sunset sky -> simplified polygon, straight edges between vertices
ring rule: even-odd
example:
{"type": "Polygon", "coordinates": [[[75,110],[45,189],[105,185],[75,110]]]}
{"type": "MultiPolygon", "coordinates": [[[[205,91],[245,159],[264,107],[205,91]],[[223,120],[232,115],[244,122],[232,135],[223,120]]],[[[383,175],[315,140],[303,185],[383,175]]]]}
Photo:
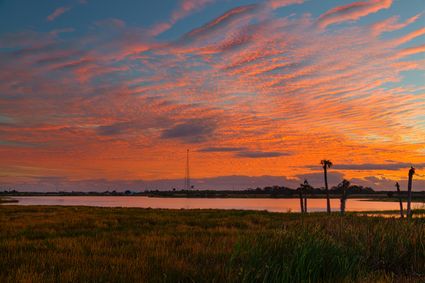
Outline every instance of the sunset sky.
{"type": "Polygon", "coordinates": [[[414,190],[425,189],[425,0],[366,0],[359,2],[336,0],[274,0],[264,1],[192,0],[130,1],[94,0],[44,1],[0,0],[0,190],[11,187],[20,190],[82,190],[182,188],[185,171],[186,149],[190,149],[191,175],[195,188],[241,188],[270,185],[296,186],[306,178],[315,186],[324,186],[320,159],[329,159],[336,165],[330,169],[330,184],[334,185],[346,178],[354,183],[381,189],[394,189],[394,182],[400,181],[404,190],[409,167],[415,165],[414,190]]]}

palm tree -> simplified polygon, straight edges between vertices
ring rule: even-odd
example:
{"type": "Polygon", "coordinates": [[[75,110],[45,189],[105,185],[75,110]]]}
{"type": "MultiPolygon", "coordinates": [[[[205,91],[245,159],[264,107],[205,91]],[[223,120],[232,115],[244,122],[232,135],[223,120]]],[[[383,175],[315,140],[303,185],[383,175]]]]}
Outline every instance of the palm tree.
{"type": "Polygon", "coordinates": [[[411,198],[412,182],[413,176],[415,173],[415,168],[411,166],[411,167],[408,174],[408,192],[407,209],[407,217],[410,218],[412,217],[411,206],[411,198]]]}
{"type": "Polygon", "coordinates": [[[307,198],[307,194],[309,190],[308,187],[309,185],[306,179],[304,182],[304,209],[305,213],[309,212],[308,211],[307,198]]]}
{"type": "Polygon", "coordinates": [[[321,160],[321,165],[323,166],[324,172],[325,189],[326,193],[327,203],[327,213],[330,214],[331,212],[330,200],[329,193],[327,177],[327,169],[332,167],[331,166],[333,165],[331,161],[329,160],[321,160]]]}
{"type": "Polygon", "coordinates": [[[400,190],[400,186],[398,182],[396,182],[395,187],[396,185],[398,195],[399,197],[400,213],[401,218],[404,218],[403,206],[401,194],[400,190]]]}

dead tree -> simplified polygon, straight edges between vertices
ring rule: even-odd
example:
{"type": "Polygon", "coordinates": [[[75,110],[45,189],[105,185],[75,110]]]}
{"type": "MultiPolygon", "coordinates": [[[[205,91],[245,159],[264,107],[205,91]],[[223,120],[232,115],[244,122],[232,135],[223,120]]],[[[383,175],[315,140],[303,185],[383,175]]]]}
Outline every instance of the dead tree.
{"type": "Polygon", "coordinates": [[[394,185],[396,186],[399,199],[400,213],[401,218],[404,218],[403,206],[401,192],[400,190],[400,186],[398,182],[394,185]]]}
{"type": "Polygon", "coordinates": [[[411,205],[412,189],[412,184],[413,176],[415,173],[415,168],[411,167],[408,174],[408,191],[407,208],[407,217],[410,218],[412,217],[411,205]]]}

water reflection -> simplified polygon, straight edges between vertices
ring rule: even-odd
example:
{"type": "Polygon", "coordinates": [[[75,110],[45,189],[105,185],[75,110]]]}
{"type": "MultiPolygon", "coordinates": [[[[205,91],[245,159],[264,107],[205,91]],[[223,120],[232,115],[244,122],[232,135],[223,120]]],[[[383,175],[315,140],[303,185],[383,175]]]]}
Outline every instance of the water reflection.
{"type": "MultiPolygon", "coordinates": [[[[266,210],[272,212],[287,212],[291,211],[296,212],[300,211],[298,199],[265,199],[233,198],[225,198],[221,199],[217,198],[212,199],[206,198],[156,198],[137,196],[37,196],[33,197],[12,197],[20,202],[3,205],[49,205],[72,206],[120,207],[160,208],[167,209],[227,209],[250,210],[266,210]]],[[[347,203],[347,211],[371,211],[398,210],[399,206],[398,202],[380,201],[369,201],[362,199],[349,199],[347,203]]],[[[320,212],[326,210],[326,199],[309,199],[308,203],[310,212],[320,212]]],[[[340,199],[331,199],[331,204],[333,211],[339,211],[340,199]]],[[[413,208],[424,208],[424,203],[413,203],[413,208]]]]}

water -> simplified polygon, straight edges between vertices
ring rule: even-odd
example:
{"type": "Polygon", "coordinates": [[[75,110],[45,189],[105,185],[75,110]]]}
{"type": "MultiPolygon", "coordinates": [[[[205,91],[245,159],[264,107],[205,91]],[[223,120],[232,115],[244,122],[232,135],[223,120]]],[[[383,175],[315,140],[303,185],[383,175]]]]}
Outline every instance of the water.
{"type": "MultiPolygon", "coordinates": [[[[36,196],[32,197],[10,197],[20,202],[16,203],[6,203],[3,205],[48,205],[71,206],[119,207],[159,208],[166,209],[227,209],[250,210],[266,210],[272,212],[286,212],[291,211],[296,212],[300,211],[299,199],[282,199],[240,198],[163,198],[136,196],[36,196]]],[[[358,199],[348,199],[346,211],[372,211],[399,210],[399,202],[373,201],[358,199]]],[[[326,199],[308,199],[308,211],[313,212],[326,211],[326,199]]],[[[338,211],[340,203],[339,199],[331,199],[331,206],[333,211],[338,211]]],[[[424,208],[424,203],[413,203],[413,208],[424,208]]],[[[406,203],[403,207],[406,208],[406,203]]]]}

